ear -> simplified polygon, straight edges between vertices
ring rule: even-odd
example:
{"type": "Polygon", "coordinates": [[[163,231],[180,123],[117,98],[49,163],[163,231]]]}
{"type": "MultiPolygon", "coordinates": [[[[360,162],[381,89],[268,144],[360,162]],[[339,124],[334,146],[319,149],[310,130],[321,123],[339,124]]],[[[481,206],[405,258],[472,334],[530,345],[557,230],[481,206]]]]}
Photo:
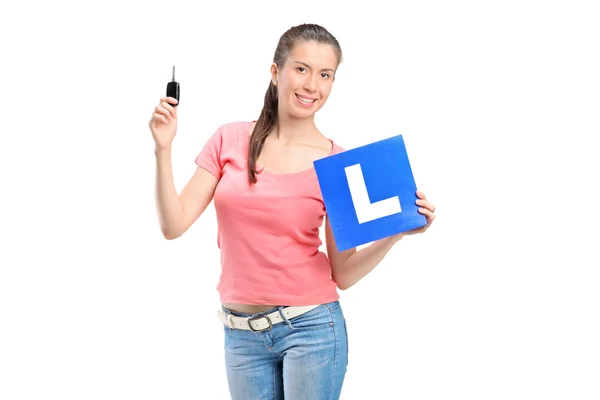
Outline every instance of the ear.
{"type": "Polygon", "coordinates": [[[271,71],[272,79],[277,79],[278,67],[276,63],[272,63],[270,70],[271,71]]]}

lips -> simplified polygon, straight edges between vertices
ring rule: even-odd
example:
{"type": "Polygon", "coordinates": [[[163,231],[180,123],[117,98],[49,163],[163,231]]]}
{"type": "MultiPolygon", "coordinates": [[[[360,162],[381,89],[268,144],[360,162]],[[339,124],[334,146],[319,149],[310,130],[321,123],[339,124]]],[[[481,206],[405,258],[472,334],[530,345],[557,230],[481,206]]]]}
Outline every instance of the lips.
{"type": "Polygon", "coordinates": [[[296,94],[295,94],[298,99],[302,102],[306,104],[310,104],[315,102],[317,99],[309,97],[303,96],[296,94]]]}

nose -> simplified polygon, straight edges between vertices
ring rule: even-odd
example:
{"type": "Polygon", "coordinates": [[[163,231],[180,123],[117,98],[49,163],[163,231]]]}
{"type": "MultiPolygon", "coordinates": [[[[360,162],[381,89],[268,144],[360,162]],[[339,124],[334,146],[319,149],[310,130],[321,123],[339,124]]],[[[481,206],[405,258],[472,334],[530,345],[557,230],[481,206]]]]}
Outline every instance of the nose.
{"type": "Polygon", "coordinates": [[[317,76],[314,74],[308,74],[305,81],[304,85],[304,89],[308,91],[312,92],[316,91],[317,84],[316,80],[317,76]]]}

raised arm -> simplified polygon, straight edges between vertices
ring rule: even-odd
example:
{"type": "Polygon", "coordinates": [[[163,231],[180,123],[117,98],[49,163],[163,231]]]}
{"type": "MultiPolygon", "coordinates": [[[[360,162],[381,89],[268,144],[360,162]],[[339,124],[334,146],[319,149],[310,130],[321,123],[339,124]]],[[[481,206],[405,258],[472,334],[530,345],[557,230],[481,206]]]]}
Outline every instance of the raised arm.
{"type": "Polygon", "coordinates": [[[198,219],[213,199],[214,192],[218,183],[218,179],[204,168],[198,167],[193,175],[183,189],[178,195],[174,183],[171,155],[171,146],[177,130],[177,110],[172,105],[177,103],[175,99],[168,97],[163,97],[152,115],[149,126],[155,141],[156,171],[156,188],[155,192],[157,212],[161,231],[165,238],[171,240],[179,237],[188,230],[191,225],[198,219]]]}

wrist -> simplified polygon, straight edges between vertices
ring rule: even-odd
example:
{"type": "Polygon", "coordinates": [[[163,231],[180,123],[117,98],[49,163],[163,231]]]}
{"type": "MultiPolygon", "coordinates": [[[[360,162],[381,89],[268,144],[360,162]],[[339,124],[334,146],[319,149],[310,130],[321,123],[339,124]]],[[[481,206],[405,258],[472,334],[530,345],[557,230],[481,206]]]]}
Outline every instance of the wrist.
{"type": "Polygon", "coordinates": [[[160,156],[170,154],[171,152],[171,145],[170,145],[163,147],[155,146],[154,152],[156,156],[160,156]]]}
{"type": "Polygon", "coordinates": [[[397,242],[401,240],[404,235],[404,233],[401,233],[383,238],[377,241],[378,242],[382,245],[386,247],[390,247],[394,246],[397,242]]]}
{"type": "Polygon", "coordinates": [[[406,236],[406,232],[402,232],[400,233],[399,233],[390,237],[394,244],[398,242],[406,236]]]}

